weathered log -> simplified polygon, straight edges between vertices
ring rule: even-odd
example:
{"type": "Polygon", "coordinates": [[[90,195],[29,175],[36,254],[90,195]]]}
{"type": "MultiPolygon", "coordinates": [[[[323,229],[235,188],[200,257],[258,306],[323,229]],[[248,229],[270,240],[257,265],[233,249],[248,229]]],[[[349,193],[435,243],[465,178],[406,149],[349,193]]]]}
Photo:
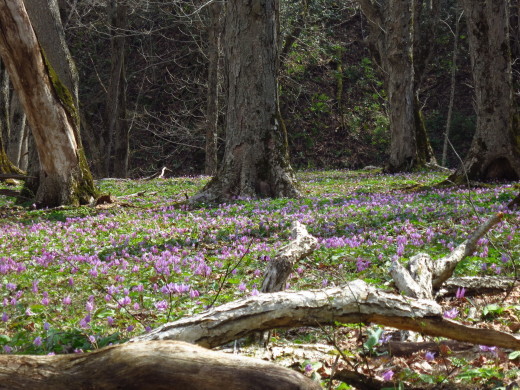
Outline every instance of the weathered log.
{"type": "Polygon", "coordinates": [[[317,239],[308,233],[306,227],[298,221],[294,221],[291,226],[291,234],[293,238],[288,244],[280,248],[275,256],[271,261],[265,275],[260,292],[274,292],[284,290],[288,278],[293,269],[295,263],[305,257],[311,254],[317,247],[317,239]]]}
{"type": "Polygon", "coordinates": [[[406,295],[416,298],[422,298],[431,299],[433,295],[433,291],[439,289],[443,283],[451,277],[458,263],[475,251],[478,240],[482,237],[495,225],[501,221],[503,217],[503,213],[498,213],[490,218],[476,229],[471,236],[459,245],[448,255],[433,262],[428,254],[420,253],[412,257],[409,262],[407,269],[396,261],[391,265],[390,272],[398,289],[406,295]]]}
{"type": "Polygon", "coordinates": [[[443,337],[478,344],[491,345],[520,350],[520,339],[510,334],[488,329],[480,329],[464,325],[442,318],[442,308],[433,300],[415,299],[385,292],[368,285],[363,281],[357,280],[342,286],[320,290],[281,292],[258,295],[231,302],[194,316],[163,325],[149,333],[136,337],[130,341],[159,340],[181,340],[207,347],[217,347],[255,332],[278,328],[325,325],[334,325],[338,323],[374,323],[399,329],[416,331],[426,335],[443,337]]]}
{"type": "Polygon", "coordinates": [[[229,390],[262,389],[321,389],[320,385],[299,373],[264,361],[225,353],[212,351],[186,343],[170,341],[150,342],[130,343],[104,348],[90,353],[48,356],[0,355],[0,389],[36,389],[40,390],[97,389],[181,390],[225,389],[229,390]]]}
{"type": "Polygon", "coordinates": [[[503,213],[498,213],[491,217],[477,228],[470,237],[458,246],[448,255],[434,262],[433,273],[433,288],[438,289],[445,281],[451,277],[455,269],[456,265],[466,257],[470,255],[475,251],[478,240],[484,236],[492,227],[501,221],[503,217],[503,213]]]}
{"type": "Polygon", "coordinates": [[[446,281],[436,295],[436,298],[455,294],[458,288],[464,288],[466,296],[490,294],[491,293],[497,293],[507,291],[513,288],[518,283],[515,278],[509,277],[487,276],[481,277],[461,277],[451,278],[446,281]]]}

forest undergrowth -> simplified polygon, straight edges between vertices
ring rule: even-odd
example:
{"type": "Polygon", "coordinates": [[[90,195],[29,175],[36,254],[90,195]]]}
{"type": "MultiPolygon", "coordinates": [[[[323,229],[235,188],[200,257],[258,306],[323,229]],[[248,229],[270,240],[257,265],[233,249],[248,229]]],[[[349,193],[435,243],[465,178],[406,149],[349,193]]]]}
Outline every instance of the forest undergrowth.
{"type": "MultiPolygon", "coordinates": [[[[319,249],[296,266],[289,280],[287,289],[313,289],[342,284],[359,278],[384,289],[392,290],[389,268],[393,260],[404,262],[420,251],[437,258],[444,256],[493,213],[502,212],[507,216],[479,244],[477,251],[457,266],[456,276],[478,276],[487,275],[517,277],[519,247],[519,211],[508,210],[507,205],[519,192],[519,184],[492,184],[470,189],[462,187],[440,188],[432,186],[446,178],[442,173],[422,173],[386,175],[373,171],[309,171],[298,173],[303,195],[301,199],[237,199],[221,205],[178,206],[207,182],[208,177],[187,177],[147,180],[102,180],[98,182],[101,191],[116,200],[94,206],[37,210],[28,205],[16,205],[14,197],[0,196],[0,352],[21,354],[82,353],[126,340],[163,324],[245,296],[259,294],[264,271],[279,247],[289,241],[289,228],[292,221],[299,220],[319,242],[319,249]]],[[[273,332],[268,349],[249,347],[243,342],[237,344],[243,353],[261,356],[293,367],[322,382],[324,388],[349,389],[349,385],[328,378],[343,367],[379,381],[379,388],[505,388],[520,378],[520,353],[487,346],[477,346],[460,350],[431,337],[421,341],[425,347],[398,357],[388,352],[388,344],[400,340],[402,333],[365,324],[337,324],[337,327],[282,330],[273,332]]],[[[520,291],[518,287],[506,293],[469,296],[462,291],[442,299],[446,316],[465,323],[519,333],[520,291]]]]}

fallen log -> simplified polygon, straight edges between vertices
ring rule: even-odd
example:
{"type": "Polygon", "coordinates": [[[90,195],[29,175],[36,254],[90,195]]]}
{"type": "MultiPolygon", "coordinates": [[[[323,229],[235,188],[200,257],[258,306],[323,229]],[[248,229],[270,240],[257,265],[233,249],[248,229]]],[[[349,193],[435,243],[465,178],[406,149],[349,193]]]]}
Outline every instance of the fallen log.
{"type": "Polygon", "coordinates": [[[428,254],[420,253],[412,257],[409,262],[407,267],[402,266],[398,261],[394,261],[390,269],[390,273],[398,289],[406,295],[415,298],[421,298],[432,299],[435,290],[439,289],[445,281],[451,277],[458,263],[475,251],[478,240],[482,237],[495,225],[501,221],[503,217],[503,213],[498,213],[490,218],[476,229],[470,236],[470,237],[457,246],[451,253],[440,259],[433,261],[428,254]]]}
{"type": "Polygon", "coordinates": [[[269,266],[265,274],[265,277],[261,287],[261,292],[273,292],[285,290],[287,280],[294,267],[295,263],[312,253],[317,247],[317,239],[308,233],[306,227],[298,221],[294,221],[291,226],[291,230],[292,240],[286,245],[280,248],[274,258],[270,261],[269,266]]]}
{"type": "Polygon", "coordinates": [[[382,291],[371,286],[360,279],[342,286],[319,290],[281,292],[262,294],[228,303],[194,316],[163,325],[149,333],[136,337],[130,341],[163,340],[181,340],[211,348],[220,346],[258,331],[264,331],[275,328],[333,325],[340,323],[374,323],[399,329],[419,332],[426,335],[449,338],[460,341],[520,350],[520,339],[508,333],[487,329],[481,329],[465,325],[443,318],[441,307],[433,300],[415,299],[382,291]]]}
{"type": "Polygon", "coordinates": [[[465,288],[465,296],[481,295],[497,293],[508,291],[515,287],[518,283],[518,281],[511,277],[484,276],[480,277],[472,276],[470,277],[456,277],[448,279],[437,293],[435,298],[440,298],[445,296],[454,295],[459,288],[465,288]]]}
{"type": "Polygon", "coordinates": [[[97,389],[110,390],[114,389],[137,390],[211,390],[215,389],[238,390],[261,390],[268,389],[295,390],[300,389],[312,390],[321,388],[319,384],[296,372],[264,361],[220,352],[212,351],[186,343],[169,341],[157,342],[130,343],[107,347],[90,353],[49,356],[0,355],[0,389],[16,390],[21,389],[36,389],[40,390],[97,389]]]}

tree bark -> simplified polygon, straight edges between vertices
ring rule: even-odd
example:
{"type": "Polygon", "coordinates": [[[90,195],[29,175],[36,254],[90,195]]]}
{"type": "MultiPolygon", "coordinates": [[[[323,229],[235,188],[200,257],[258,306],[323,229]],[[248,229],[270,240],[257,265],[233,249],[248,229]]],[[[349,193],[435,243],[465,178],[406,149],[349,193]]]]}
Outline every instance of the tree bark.
{"type": "Polygon", "coordinates": [[[0,174],[21,174],[22,172],[13,161],[7,151],[7,148],[9,144],[9,137],[11,133],[11,128],[9,119],[10,97],[9,76],[7,70],[0,60],[0,174]]]}
{"type": "Polygon", "coordinates": [[[109,24],[111,32],[111,69],[110,82],[107,93],[106,114],[106,122],[104,136],[106,163],[106,176],[126,178],[128,174],[129,144],[129,129],[126,116],[126,83],[125,60],[125,47],[127,23],[127,6],[119,0],[111,0],[108,2],[109,8],[109,24]]]}
{"type": "Polygon", "coordinates": [[[92,178],[79,142],[79,124],[72,94],[60,80],[52,65],[46,58],[38,42],[22,0],[9,1],[3,0],[0,3],[0,55],[8,70],[13,84],[18,93],[35,139],[41,166],[40,180],[35,199],[36,203],[43,206],[54,206],[64,204],[77,204],[89,201],[95,192],[92,178]]]}
{"type": "Polygon", "coordinates": [[[408,171],[432,161],[433,155],[420,110],[417,92],[421,77],[428,54],[425,50],[420,51],[414,46],[418,44],[418,32],[414,30],[419,27],[421,21],[416,21],[414,14],[419,8],[420,1],[401,0],[378,2],[370,0],[358,0],[361,9],[368,21],[370,29],[370,35],[368,39],[368,45],[376,62],[383,69],[389,116],[391,140],[390,151],[390,157],[386,167],[388,172],[408,171]],[[414,68],[413,56],[416,51],[420,59],[414,68]]]}
{"type": "Polygon", "coordinates": [[[520,350],[520,339],[508,333],[487,329],[481,329],[464,325],[443,318],[441,308],[434,300],[416,299],[386,292],[375,288],[359,279],[342,286],[320,290],[268,293],[231,302],[194,316],[166,324],[144,335],[136,337],[131,341],[164,340],[181,340],[207,347],[216,347],[259,331],[264,331],[275,328],[333,325],[337,323],[374,323],[399,329],[416,331],[431,336],[445,337],[455,340],[520,350]]]}
{"type": "Polygon", "coordinates": [[[457,68],[456,64],[458,53],[458,47],[460,27],[460,20],[463,14],[458,12],[459,11],[457,7],[455,7],[455,27],[453,48],[451,69],[450,84],[450,96],[448,106],[448,112],[446,122],[446,127],[444,136],[442,156],[441,164],[444,168],[446,166],[447,154],[450,131],[452,116],[455,93],[456,74],[457,68]]]}
{"type": "Polygon", "coordinates": [[[0,389],[16,390],[20,389],[61,390],[75,389],[80,390],[94,389],[113,390],[119,389],[136,390],[203,390],[207,389],[246,390],[278,389],[283,390],[312,390],[321,388],[318,383],[292,370],[265,361],[212,351],[185,343],[172,341],[156,342],[152,341],[111,346],[90,353],[49,356],[0,355],[0,389]]]}
{"type": "Polygon", "coordinates": [[[294,173],[287,158],[287,147],[277,113],[278,25],[278,0],[254,0],[248,3],[241,1],[227,3],[226,11],[225,46],[225,57],[228,86],[227,96],[226,139],[224,157],[217,174],[200,193],[191,198],[192,202],[216,201],[239,197],[299,197],[294,173]]]}
{"type": "Polygon", "coordinates": [[[218,165],[217,152],[219,110],[219,93],[220,61],[221,39],[222,29],[221,24],[222,4],[215,2],[208,7],[208,66],[207,97],[206,116],[205,175],[214,176],[217,172],[218,165]]]}
{"type": "Polygon", "coordinates": [[[490,1],[486,0],[461,0],[468,28],[468,34],[476,103],[477,122],[476,131],[469,151],[463,163],[449,179],[456,183],[463,183],[466,179],[483,181],[492,180],[518,180],[520,176],[520,115],[517,107],[513,104],[510,43],[509,38],[509,1],[505,0],[490,1]]]}
{"type": "Polygon", "coordinates": [[[306,227],[296,220],[291,227],[291,233],[293,238],[289,244],[280,248],[274,258],[270,261],[268,269],[265,274],[265,277],[261,288],[261,292],[275,292],[284,290],[289,276],[293,269],[296,262],[309,255],[317,248],[317,242],[316,238],[310,235],[307,231],[306,227]]]}
{"type": "Polygon", "coordinates": [[[412,57],[412,8],[409,0],[397,0],[388,2],[386,13],[386,60],[385,58],[387,77],[387,89],[389,109],[391,138],[389,162],[386,169],[390,172],[409,171],[418,164],[417,145],[417,139],[415,129],[414,104],[415,100],[413,84],[414,76],[412,57]]]}
{"type": "Polygon", "coordinates": [[[26,124],[26,117],[17,92],[13,91],[11,99],[9,114],[9,129],[10,131],[7,150],[7,155],[14,165],[25,171],[27,170],[28,164],[28,146],[29,130],[26,124]]]}
{"type": "Polygon", "coordinates": [[[427,67],[430,62],[433,53],[435,49],[435,42],[437,34],[440,9],[440,0],[412,0],[413,20],[413,44],[414,90],[414,106],[415,130],[417,143],[418,163],[420,165],[429,164],[438,165],[431,145],[427,133],[424,117],[419,99],[419,91],[426,72],[427,67]]]}
{"type": "Polygon", "coordinates": [[[434,295],[434,291],[439,289],[445,281],[451,277],[458,263],[473,253],[476,247],[478,240],[484,236],[491,228],[501,221],[503,217],[503,213],[498,213],[490,218],[479,226],[470,236],[446,256],[434,262],[428,254],[420,253],[412,257],[406,269],[399,262],[395,261],[390,268],[390,273],[398,289],[404,294],[411,297],[431,299],[434,295]]]}

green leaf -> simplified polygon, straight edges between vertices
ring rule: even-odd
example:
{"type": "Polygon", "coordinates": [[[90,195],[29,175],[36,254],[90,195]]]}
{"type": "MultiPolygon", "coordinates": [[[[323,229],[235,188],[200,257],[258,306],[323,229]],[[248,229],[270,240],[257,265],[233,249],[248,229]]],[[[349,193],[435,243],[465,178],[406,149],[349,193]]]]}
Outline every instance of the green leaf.
{"type": "Polygon", "coordinates": [[[509,357],[510,360],[514,360],[520,357],[520,351],[514,351],[510,353],[508,357],[509,357]]]}

